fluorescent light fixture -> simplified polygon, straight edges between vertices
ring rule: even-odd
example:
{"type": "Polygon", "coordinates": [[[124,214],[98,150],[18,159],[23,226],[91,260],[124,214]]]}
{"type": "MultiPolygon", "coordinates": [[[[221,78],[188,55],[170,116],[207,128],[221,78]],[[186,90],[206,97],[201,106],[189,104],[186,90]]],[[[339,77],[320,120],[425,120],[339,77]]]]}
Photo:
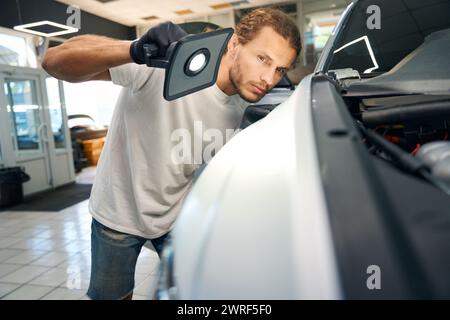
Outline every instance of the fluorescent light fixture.
{"type": "Polygon", "coordinates": [[[250,3],[249,2],[248,0],[241,0],[237,1],[231,2],[231,4],[233,7],[237,7],[241,5],[245,5],[250,3]]]}
{"type": "Polygon", "coordinates": [[[370,73],[375,70],[379,68],[379,66],[373,52],[373,50],[369,40],[367,36],[363,36],[346,44],[338,49],[334,51],[334,54],[346,48],[347,47],[352,45],[360,41],[364,41],[368,50],[369,53],[372,61],[374,65],[374,67],[368,69],[363,72],[364,73],[370,73]]]}
{"type": "Polygon", "coordinates": [[[16,26],[14,26],[14,29],[20,31],[29,33],[45,37],[50,37],[77,32],[79,30],[76,28],[61,24],[46,20],[16,26]],[[53,32],[44,32],[50,30],[53,32]],[[58,30],[60,31],[54,31],[55,29],[58,30]]]}

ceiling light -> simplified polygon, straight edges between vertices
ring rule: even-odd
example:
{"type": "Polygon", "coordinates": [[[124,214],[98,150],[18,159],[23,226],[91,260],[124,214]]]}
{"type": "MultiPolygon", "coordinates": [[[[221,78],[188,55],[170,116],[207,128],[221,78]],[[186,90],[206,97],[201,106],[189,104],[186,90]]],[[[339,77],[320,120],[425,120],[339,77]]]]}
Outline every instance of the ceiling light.
{"type": "Polygon", "coordinates": [[[184,9],[186,10],[179,10],[174,12],[178,15],[186,15],[195,13],[193,11],[189,9],[184,9]]]}
{"type": "Polygon", "coordinates": [[[223,2],[225,3],[221,3],[210,5],[211,8],[215,10],[219,10],[232,7],[232,4],[231,4],[227,2],[223,2]]]}
{"type": "Polygon", "coordinates": [[[143,17],[140,19],[147,20],[145,21],[160,19],[158,16],[152,15],[150,16],[143,17]]]}
{"type": "Polygon", "coordinates": [[[241,5],[245,5],[250,3],[249,2],[248,0],[241,0],[237,1],[231,2],[231,4],[233,7],[237,7],[241,5]]]}
{"type": "Polygon", "coordinates": [[[79,29],[65,25],[46,20],[45,21],[41,21],[25,24],[14,26],[14,29],[20,31],[46,37],[51,37],[66,34],[78,32],[79,29]]]}

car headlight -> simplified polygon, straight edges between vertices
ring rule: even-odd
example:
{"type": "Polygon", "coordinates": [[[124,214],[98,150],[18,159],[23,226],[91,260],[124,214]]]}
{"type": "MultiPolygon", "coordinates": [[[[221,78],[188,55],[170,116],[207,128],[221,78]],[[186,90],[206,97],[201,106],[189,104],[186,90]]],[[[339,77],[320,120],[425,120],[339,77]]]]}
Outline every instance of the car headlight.
{"type": "Polygon", "coordinates": [[[177,300],[178,296],[177,289],[175,285],[174,272],[174,255],[173,242],[171,237],[169,236],[165,243],[165,245],[161,255],[161,261],[159,266],[160,270],[159,269],[160,273],[157,291],[156,295],[158,300],[177,300]]]}

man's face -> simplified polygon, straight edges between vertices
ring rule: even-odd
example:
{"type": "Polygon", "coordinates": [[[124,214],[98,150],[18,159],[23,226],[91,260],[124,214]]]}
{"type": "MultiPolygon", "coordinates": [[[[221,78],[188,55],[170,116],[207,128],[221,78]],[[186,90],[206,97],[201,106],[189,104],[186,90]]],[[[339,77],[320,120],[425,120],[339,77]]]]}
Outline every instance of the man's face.
{"type": "Polygon", "coordinates": [[[288,41],[276,32],[270,27],[263,27],[253,39],[245,44],[237,44],[234,49],[235,53],[233,63],[229,75],[232,84],[242,98],[247,101],[252,103],[258,101],[280,81],[283,76],[288,70],[296,58],[296,51],[291,46],[288,41]]]}

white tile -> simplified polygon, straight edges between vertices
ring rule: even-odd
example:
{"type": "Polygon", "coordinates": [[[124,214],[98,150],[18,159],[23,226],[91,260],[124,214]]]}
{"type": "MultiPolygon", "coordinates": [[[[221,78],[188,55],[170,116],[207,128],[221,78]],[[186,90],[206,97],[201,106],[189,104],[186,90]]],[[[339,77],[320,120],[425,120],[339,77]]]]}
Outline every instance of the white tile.
{"type": "Polygon", "coordinates": [[[146,265],[154,265],[158,263],[159,263],[159,258],[155,257],[151,255],[146,255],[140,254],[137,261],[137,264],[146,265]]]}
{"type": "Polygon", "coordinates": [[[64,245],[62,244],[69,241],[62,239],[55,239],[49,238],[51,239],[43,239],[43,241],[38,243],[34,246],[34,249],[41,250],[51,251],[55,251],[57,247],[64,245]]]}
{"type": "Polygon", "coordinates": [[[8,274],[0,279],[0,282],[16,283],[20,284],[24,284],[28,282],[43,273],[49,270],[49,268],[40,266],[25,266],[13,272],[8,274]]]}
{"type": "Polygon", "coordinates": [[[73,240],[68,242],[63,242],[59,244],[54,247],[54,250],[57,251],[72,253],[80,253],[88,249],[90,249],[90,241],[73,240]]]}
{"type": "Polygon", "coordinates": [[[90,272],[91,266],[90,261],[82,260],[75,261],[73,260],[68,260],[64,261],[60,264],[55,267],[57,268],[66,270],[72,268],[78,268],[83,272],[90,272]]]}
{"type": "Polygon", "coordinates": [[[2,298],[5,300],[37,300],[39,299],[54,289],[50,287],[40,286],[28,285],[24,285],[11,293],[2,298]]]}
{"type": "Polygon", "coordinates": [[[88,220],[89,218],[91,221],[92,217],[89,212],[88,208],[80,207],[74,207],[72,208],[66,208],[64,212],[71,218],[80,218],[88,220]]]}
{"type": "Polygon", "coordinates": [[[82,269],[87,268],[85,267],[90,267],[91,263],[91,254],[90,249],[89,249],[73,254],[70,255],[67,260],[57,266],[58,267],[67,267],[73,265],[78,266],[82,269]]]}
{"type": "MultiPolygon", "coordinates": [[[[95,166],[90,166],[86,168],[83,168],[81,172],[76,175],[76,182],[82,184],[84,183],[93,184],[96,175],[96,171],[97,167],[95,166]]],[[[87,201],[84,201],[79,204],[82,204],[86,202],[87,201]]]]}
{"type": "Polygon", "coordinates": [[[26,239],[22,239],[14,243],[9,246],[10,249],[22,249],[24,250],[28,249],[30,250],[34,249],[38,249],[40,243],[41,243],[46,240],[45,239],[37,238],[30,238],[26,239]]]}
{"type": "Polygon", "coordinates": [[[135,288],[134,293],[135,294],[147,297],[150,299],[152,299],[156,291],[157,286],[158,282],[158,277],[156,276],[151,275],[143,281],[140,285],[135,288]]]}
{"type": "Polygon", "coordinates": [[[70,255],[70,254],[62,252],[49,252],[38,259],[32,262],[31,261],[31,265],[42,266],[52,267],[56,266],[66,260],[67,260],[70,255]]]}
{"type": "Polygon", "coordinates": [[[86,293],[84,290],[79,290],[73,289],[73,290],[65,288],[57,288],[42,298],[42,300],[78,300],[84,297],[86,293]]]}
{"type": "Polygon", "coordinates": [[[18,213],[20,212],[6,210],[4,211],[0,211],[0,218],[3,219],[9,219],[14,218],[14,214],[18,213]]]}
{"type": "Polygon", "coordinates": [[[1,219],[2,218],[9,219],[19,219],[23,220],[24,219],[39,219],[42,215],[45,212],[35,211],[5,211],[0,214],[1,219]]]}
{"type": "Polygon", "coordinates": [[[137,287],[141,284],[142,284],[144,280],[150,276],[150,274],[147,274],[135,273],[135,287],[137,287]]]}
{"type": "Polygon", "coordinates": [[[92,300],[86,295],[84,296],[80,299],[78,300],[92,300]]]}
{"type": "Polygon", "coordinates": [[[3,219],[10,218],[12,213],[14,213],[14,211],[4,210],[6,211],[0,211],[0,219],[3,219]]]}
{"type": "Polygon", "coordinates": [[[90,232],[89,234],[85,234],[81,236],[78,240],[89,241],[91,240],[91,237],[90,232]]]}
{"type": "Polygon", "coordinates": [[[46,237],[45,237],[46,233],[50,232],[49,231],[49,229],[45,228],[41,228],[32,226],[30,227],[25,229],[18,232],[14,235],[13,236],[15,237],[22,238],[47,238],[50,236],[46,237]]]}
{"type": "Polygon", "coordinates": [[[76,240],[71,242],[68,244],[77,245],[83,248],[82,252],[86,251],[87,252],[88,250],[90,254],[91,245],[91,241],[81,240],[76,240]]]}
{"type": "Polygon", "coordinates": [[[51,212],[51,214],[49,213],[48,217],[47,215],[45,220],[46,222],[51,221],[57,221],[59,225],[59,223],[66,218],[65,214],[61,211],[59,212],[51,212]]]}
{"type": "Polygon", "coordinates": [[[87,290],[90,280],[90,269],[86,270],[81,268],[77,266],[72,265],[67,268],[56,268],[65,272],[68,276],[65,282],[59,285],[59,287],[71,289],[78,289],[87,290]]]}
{"type": "Polygon", "coordinates": [[[0,277],[2,277],[19,269],[23,267],[23,265],[15,264],[10,264],[0,263],[0,277]]]}
{"type": "Polygon", "coordinates": [[[90,250],[88,251],[85,250],[74,254],[72,254],[70,255],[67,260],[69,263],[70,264],[77,264],[81,263],[82,264],[86,264],[90,265],[91,263],[91,255],[90,250]]]}
{"type": "MultiPolygon", "coordinates": [[[[17,233],[22,231],[24,229],[21,227],[10,227],[6,228],[1,228],[0,232],[0,236],[3,237],[15,236],[17,233]]],[[[0,220],[0,224],[2,223],[0,220]]]]}
{"type": "Polygon", "coordinates": [[[42,256],[48,253],[48,251],[36,250],[27,250],[22,253],[6,260],[5,263],[24,264],[28,264],[42,256]]]}
{"type": "Polygon", "coordinates": [[[20,284],[1,283],[0,283],[0,299],[4,296],[10,293],[14,290],[20,287],[20,284]]]}
{"type": "Polygon", "coordinates": [[[19,238],[7,237],[1,237],[0,240],[0,248],[2,249],[7,248],[13,244],[23,239],[19,238]]]}
{"type": "Polygon", "coordinates": [[[29,282],[29,284],[45,286],[57,287],[62,285],[62,284],[67,282],[69,277],[72,276],[66,270],[57,268],[54,268],[47,271],[36,278],[29,282]]]}
{"type": "Polygon", "coordinates": [[[154,273],[158,268],[159,266],[159,260],[153,259],[146,261],[138,261],[137,265],[136,263],[136,268],[135,272],[137,273],[150,274],[154,273]]]}
{"type": "Polygon", "coordinates": [[[72,278],[70,279],[61,285],[60,286],[61,288],[74,289],[78,289],[87,291],[88,288],[90,283],[90,279],[89,274],[81,272],[78,279],[72,278]]]}
{"type": "Polygon", "coordinates": [[[46,221],[44,220],[54,219],[59,216],[59,213],[51,212],[45,212],[41,213],[41,214],[39,218],[40,221],[46,221]]]}
{"type": "Polygon", "coordinates": [[[13,249],[0,249],[0,262],[5,262],[3,261],[7,260],[12,257],[20,254],[24,252],[23,250],[13,249]]]}
{"type": "Polygon", "coordinates": [[[44,229],[42,230],[47,229],[50,227],[45,224],[41,223],[43,222],[42,219],[32,219],[28,220],[22,220],[20,225],[22,226],[24,230],[27,229],[31,228],[44,229]]]}
{"type": "Polygon", "coordinates": [[[42,230],[35,235],[36,238],[47,239],[51,238],[54,232],[51,228],[47,228],[43,229],[37,228],[37,230],[42,230]]]}
{"type": "Polygon", "coordinates": [[[22,227],[22,229],[24,228],[23,223],[23,221],[18,219],[2,219],[1,223],[2,227],[22,227]]]}
{"type": "Polygon", "coordinates": [[[148,241],[147,241],[142,248],[140,255],[140,257],[143,256],[148,256],[157,259],[159,259],[159,257],[157,253],[153,247],[152,245],[150,248],[149,243],[152,244],[148,241]]]}
{"type": "Polygon", "coordinates": [[[133,294],[132,300],[149,300],[149,297],[144,296],[135,294],[133,294]]]}
{"type": "MultiPolygon", "coordinates": [[[[56,230],[60,230],[63,225],[64,224],[60,221],[56,220],[40,220],[31,226],[34,226],[38,228],[52,229],[56,230]]],[[[30,225],[29,226],[30,228],[30,225]]]]}
{"type": "Polygon", "coordinates": [[[68,241],[79,240],[85,235],[72,230],[70,231],[59,231],[59,232],[52,235],[51,239],[64,239],[68,241]]]}

